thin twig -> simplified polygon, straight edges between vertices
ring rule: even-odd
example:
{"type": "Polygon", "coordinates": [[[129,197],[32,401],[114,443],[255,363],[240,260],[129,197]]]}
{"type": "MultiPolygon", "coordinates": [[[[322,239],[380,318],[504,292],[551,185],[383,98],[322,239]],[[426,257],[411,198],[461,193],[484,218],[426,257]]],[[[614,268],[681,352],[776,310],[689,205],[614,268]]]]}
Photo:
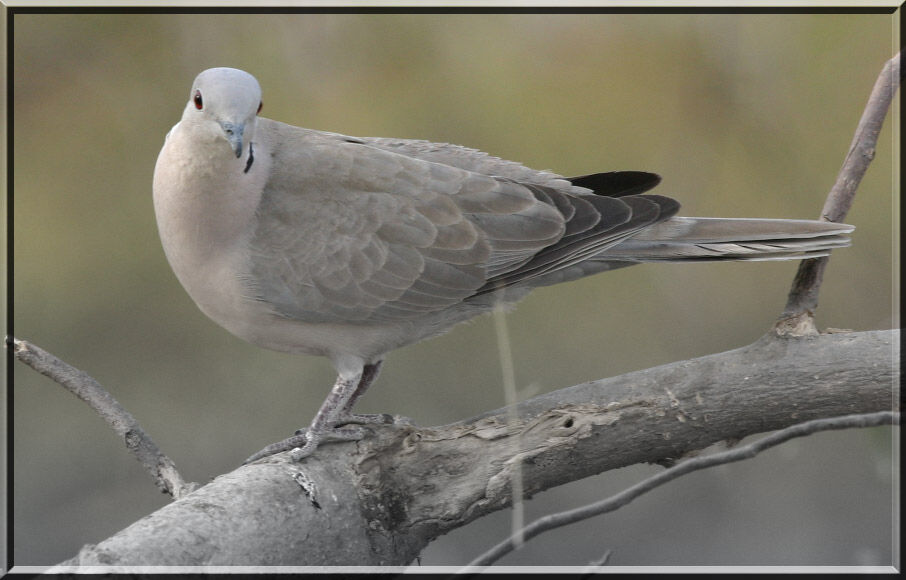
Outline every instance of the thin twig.
{"type": "Polygon", "coordinates": [[[35,370],[58,383],[94,409],[123,440],[126,446],[151,475],[158,488],[177,499],[196,489],[196,484],[185,482],[178,472],[173,461],[164,455],[131,414],[127,411],[92,377],[66,363],[44,350],[28,342],[7,336],[7,348],[11,345],[15,357],[35,370]]]}
{"type": "MultiPolygon", "coordinates": [[[[752,458],[763,451],[792,439],[827,430],[869,427],[890,424],[899,424],[900,414],[884,410],[883,412],[818,419],[798,424],[775,432],[753,443],[726,451],[689,459],[606,499],[571,510],[548,515],[536,520],[521,531],[521,541],[525,542],[541,533],[618,509],[640,496],[680,476],[702,469],[752,458]]],[[[512,536],[473,560],[465,571],[476,572],[468,567],[488,566],[515,549],[516,538],[512,536]]]]}
{"type": "MultiPolygon", "coordinates": [[[[875,84],[857,127],[854,137],[834,185],[829,193],[821,215],[823,221],[842,222],[852,205],[857,188],[875,155],[877,140],[894,95],[900,84],[900,53],[896,54],[883,68],[875,84]]],[[[812,318],[818,304],[818,293],[829,257],[802,260],[793,282],[785,308],[774,328],[776,333],[782,335],[792,335],[817,334],[812,318]]]]}

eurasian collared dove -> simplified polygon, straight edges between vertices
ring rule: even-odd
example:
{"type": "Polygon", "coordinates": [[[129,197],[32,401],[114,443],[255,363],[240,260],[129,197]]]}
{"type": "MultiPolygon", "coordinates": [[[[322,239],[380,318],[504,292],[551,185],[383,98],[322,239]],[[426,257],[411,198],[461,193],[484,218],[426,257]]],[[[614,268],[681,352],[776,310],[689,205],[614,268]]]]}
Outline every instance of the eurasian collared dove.
{"type": "Polygon", "coordinates": [[[322,440],[360,438],[364,431],[347,425],[384,420],[381,416],[352,415],[353,403],[376,378],[385,353],[442,333],[456,324],[526,295],[531,289],[642,262],[677,261],[800,259],[827,255],[831,249],[849,245],[850,225],[809,220],[677,218],[678,201],[645,193],[661,180],[657,175],[641,172],[614,172],[567,178],[458,146],[417,140],[353,137],[301,128],[259,117],[262,91],[253,75],[233,68],[212,68],[196,76],[182,118],[168,134],[156,164],[153,188],[155,213],[165,253],[180,282],[203,312],[238,337],[268,349],[330,357],[339,375],[309,427],[249,459],[292,447],[295,460],[311,454],[322,440]]]}

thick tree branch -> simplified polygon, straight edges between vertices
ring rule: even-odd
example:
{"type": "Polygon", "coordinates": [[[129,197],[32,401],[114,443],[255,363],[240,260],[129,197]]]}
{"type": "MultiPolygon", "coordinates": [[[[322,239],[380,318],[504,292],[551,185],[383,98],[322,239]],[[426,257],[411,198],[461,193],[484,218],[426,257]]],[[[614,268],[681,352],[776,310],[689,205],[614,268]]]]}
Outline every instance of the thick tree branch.
{"type": "Polygon", "coordinates": [[[14,356],[22,362],[61,385],[95,410],[123,441],[126,446],[151,475],[158,488],[176,499],[194,490],[197,484],[185,482],[178,472],[173,461],[161,451],[132,415],[116,401],[114,397],[89,375],[73,367],[46,351],[28,342],[7,336],[7,347],[12,347],[14,356]]]}
{"type": "Polygon", "coordinates": [[[797,437],[807,436],[821,431],[870,427],[900,423],[900,415],[890,410],[875,413],[818,419],[794,425],[775,432],[753,443],[725,451],[688,459],[664,471],[646,479],[611,497],[574,509],[554,514],[549,514],[538,519],[472,561],[463,571],[471,571],[470,567],[490,565],[509,553],[521,547],[524,542],[545,532],[618,509],[644,494],[679,477],[699,470],[752,458],[763,451],[797,437]]]}
{"type": "Polygon", "coordinates": [[[833,334],[792,340],[768,335],[748,347],[571,387],[521,402],[512,409],[499,409],[459,423],[435,428],[377,426],[374,436],[359,442],[329,444],[302,463],[292,463],[284,453],[241,467],[139,521],[95,546],[87,546],[65,565],[407,565],[434,538],[511,503],[511,478],[520,466],[526,495],[611,469],[643,462],[671,463],[719,441],[732,440],[818,418],[898,409],[899,330],[833,334]]]}
{"type": "MultiPolygon", "coordinates": [[[[878,137],[894,95],[900,86],[900,53],[896,54],[883,68],[875,84],[857,127],[854,137],[834,185],[829,193],[821,213],[821,219],[833,222],[842,222],[852,205],[856,191],[874,156],[878,137]]],[[[817,334],[813,319],[813,314],[818,304],[818,292],[830,257],[802,260],[795,277],[783,312],[775,325],[775,332],[781,335],[798,336],[817,334]]]]}

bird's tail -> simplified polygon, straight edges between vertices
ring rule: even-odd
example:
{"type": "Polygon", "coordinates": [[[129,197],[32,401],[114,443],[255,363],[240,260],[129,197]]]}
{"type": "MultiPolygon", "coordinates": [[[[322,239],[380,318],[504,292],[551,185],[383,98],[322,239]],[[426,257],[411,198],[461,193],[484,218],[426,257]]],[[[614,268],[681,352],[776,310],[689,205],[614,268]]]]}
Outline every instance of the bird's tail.
{"type": "Polygon", "coordinates": [[[595,260],[621,262],[745,260],[784,260],[814,258],[828,255],[832,249],[850,246],[848,234],[854,230],[853,226],[838,223],[810,220],[726,218],[674,217],[655,225],[595,256],[595,260]]]}

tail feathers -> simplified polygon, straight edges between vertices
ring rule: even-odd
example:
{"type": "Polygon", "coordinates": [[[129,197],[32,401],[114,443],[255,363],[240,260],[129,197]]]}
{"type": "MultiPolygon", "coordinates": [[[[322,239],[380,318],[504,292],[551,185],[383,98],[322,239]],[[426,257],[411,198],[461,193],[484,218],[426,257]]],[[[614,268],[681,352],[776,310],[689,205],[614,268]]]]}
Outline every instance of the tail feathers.
{"type": "Polygon", "coordinates": [[[828,255],[832,249],[850,246],[848,235],[854,228],[845,224],[808,220],[732,218],[682,218],[674,217],[649,228],[596,256],[595,260],[623,260],[631,262],[671,261],[758,260],[784,260],[814,258],[828,255]]]}

